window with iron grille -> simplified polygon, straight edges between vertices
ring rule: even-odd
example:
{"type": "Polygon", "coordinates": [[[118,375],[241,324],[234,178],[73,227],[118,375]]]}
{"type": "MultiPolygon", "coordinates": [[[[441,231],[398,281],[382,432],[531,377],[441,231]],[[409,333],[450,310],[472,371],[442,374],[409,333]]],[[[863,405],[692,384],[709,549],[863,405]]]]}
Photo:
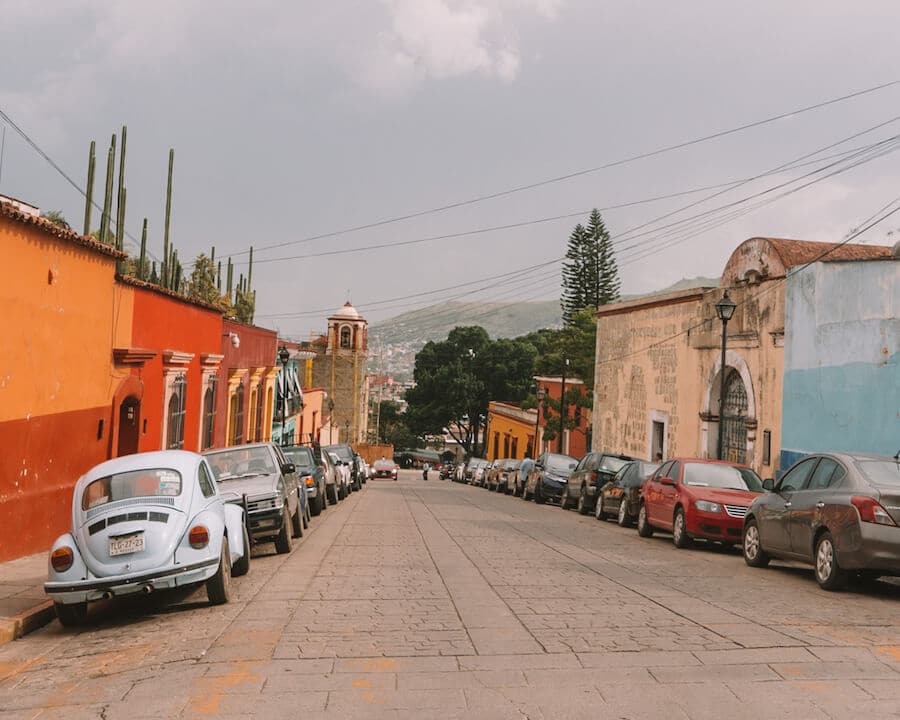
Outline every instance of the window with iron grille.
{"type": "Polygon", "coordinates": [[[244,387],[243,382],[235,389],[235,394],[232,399],[232,419],[233,428],[231,442],[232,445],[238,445],[243,444],[244,430],[243,426],[244,422],[244,387]]]}
{"type": "Polygon", "coordinates": [[[186,399],[186,375],[180,374],[174,380],[167,410],[167,436],[166,449],[182,449],[184,445],[184,422],[186,399]]]}
{"type": "Polygon", "coordinates": [[[738,372],[731,370],[726,379],[726,387],[721,421],[724,425],[723,440],[723,458],[731,462],[740,463],[746,463],[747,439],[747,428],[746,424],[748,407],[748,397],[743,380],[738,372]]]}
{"type": "Polygon", "coordinates": [[[207,388],[204,394],[204,420],[202,444],[204,449],[212,447],[214,440],[214,425],[216,409],[217,381],[217,376],[213,375],[208,380],[207,388]]]}

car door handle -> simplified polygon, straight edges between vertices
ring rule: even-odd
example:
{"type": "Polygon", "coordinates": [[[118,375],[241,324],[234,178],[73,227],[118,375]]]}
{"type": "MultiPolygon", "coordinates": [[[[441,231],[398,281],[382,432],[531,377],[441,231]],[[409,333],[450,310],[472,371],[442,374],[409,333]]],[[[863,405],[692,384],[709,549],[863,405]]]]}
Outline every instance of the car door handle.
{"type": "Polygon", "coordinates": [[[788,509],[792,507],[792,503],[788,501],[784,503],[784,508],[788,509]]]}
{"type": "Polygon", "coordinates": [[[824,501],[820,501],[816,503],[816,508],[823,508],[825,505],[824,501]]]}

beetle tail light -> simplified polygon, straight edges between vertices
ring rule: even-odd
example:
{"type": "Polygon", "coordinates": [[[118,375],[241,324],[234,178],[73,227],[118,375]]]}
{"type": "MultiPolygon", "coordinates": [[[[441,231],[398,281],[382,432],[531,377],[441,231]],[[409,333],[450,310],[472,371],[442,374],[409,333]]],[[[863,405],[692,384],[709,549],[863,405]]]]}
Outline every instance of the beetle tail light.
{"type": "Polygon", "coordinates": [[[896,524],[888,513],[877,501],[872,498],[863,496],[853,496],[850,501],[856,508],[859,514],[861,521],[877,524],[895,526],[896,524]]]}
{"type": "Polygon", "coordinates": [[[51,565],[56,572],[65,572],[73,565],[74,559],[74,553],[72,548],[67,546],[62,546],[52,551],[50,558],[51,565]]]}
{"type": "Polygon", "coordinates": [[[191,546],[196,549],[201,549],[207,546],[209,542],[209,531],[205,526],[197,525],[190,529],[189,534],[189,542],[191,546]]]}

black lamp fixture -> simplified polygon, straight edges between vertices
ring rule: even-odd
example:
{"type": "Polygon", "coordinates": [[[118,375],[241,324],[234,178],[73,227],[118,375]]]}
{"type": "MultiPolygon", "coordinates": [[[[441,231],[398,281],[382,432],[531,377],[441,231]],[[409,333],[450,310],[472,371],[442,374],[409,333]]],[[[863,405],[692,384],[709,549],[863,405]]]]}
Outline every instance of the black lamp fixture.
{"type": "Polygon", "coordinates": [[[721,352],[721,366],[720,370],[721,378],[719,405],[719,413],[717,457],[720,461],[724,459],[723,447],[724,439],[724,415],[726,384],[726,355],[727,333],[727,324],[733,316],[737,306],[730,298],[726,288],[721,299],[715,306],[717,317],[722,321],[721,352]]]}
{"type": "Polygon", "coordinates": [[[287,397],[287,366],[290,356],[289,351],[282,345],[278,352],[278,357],[283,367],[282,386],[282,415],[281,442],[282,446],[286,445],[286,419],[287,397]]]}

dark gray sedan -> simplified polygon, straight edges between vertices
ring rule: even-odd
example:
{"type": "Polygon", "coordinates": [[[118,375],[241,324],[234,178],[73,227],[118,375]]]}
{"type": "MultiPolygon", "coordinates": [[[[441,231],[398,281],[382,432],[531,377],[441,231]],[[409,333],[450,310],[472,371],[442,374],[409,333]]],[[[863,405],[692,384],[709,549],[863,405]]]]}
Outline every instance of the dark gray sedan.
{"type": "Polygon", "coordinates": [[[837,590],[844,586],[849,578],[875,578],[882,575],[900,575],[900,460],[885,456],[855,454],[829,453],[808,456],[791,467],[776,485],[767,479],[763,486],[769,491],[752,502],[745,518],[743,533],[743,551],[746,564],[764,568],[772,558],[796,560],[814,565],[816,580],[824,590],[837,590]]]}

